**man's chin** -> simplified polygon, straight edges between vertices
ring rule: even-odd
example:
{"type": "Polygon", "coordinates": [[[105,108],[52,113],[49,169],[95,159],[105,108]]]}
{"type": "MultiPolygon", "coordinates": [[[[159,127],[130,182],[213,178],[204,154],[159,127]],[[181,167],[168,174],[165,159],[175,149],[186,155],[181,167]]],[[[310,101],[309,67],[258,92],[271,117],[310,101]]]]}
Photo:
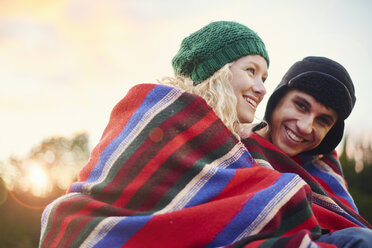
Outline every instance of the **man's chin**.
{"type": "Polygon", "coordinates": [[[294,148],[286,146],[279,146],[278,148],[289,156],[291,157],[296,155],[300,153],[298,150],[298,147],[294,148]]]}

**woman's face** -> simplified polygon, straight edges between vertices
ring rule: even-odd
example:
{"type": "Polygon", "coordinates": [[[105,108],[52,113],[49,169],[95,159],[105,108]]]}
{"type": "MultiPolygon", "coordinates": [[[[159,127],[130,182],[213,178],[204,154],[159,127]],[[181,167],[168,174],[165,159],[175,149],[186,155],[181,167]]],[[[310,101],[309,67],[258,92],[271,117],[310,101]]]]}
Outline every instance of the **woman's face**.
{"type": "Polygon", "coordinates": [[[258,55],[249,55],[236,60],[230,67],[231,72],[232,70],[233,78],[231,84],[237,99],[237,110],[238,118],[241,123],[250,123],[253,121],[255,112],[258,105],[263,98],[266,92],[265,88],[264,83],[268,75],[267,68],[267,62],[262,56],[258,55]]]}
{"type": "Polygon", "coordinates": [[[326,107],[310,95],[304,92],[297,90],[291,90],[279,101],[272,114],[270,124],[269,138],[274,145],[290,156],[296,155],[302,152],[312,150],[320,144],[326,135],[333,126],[337,120],[338,115],[334,110],[326,107]]]}

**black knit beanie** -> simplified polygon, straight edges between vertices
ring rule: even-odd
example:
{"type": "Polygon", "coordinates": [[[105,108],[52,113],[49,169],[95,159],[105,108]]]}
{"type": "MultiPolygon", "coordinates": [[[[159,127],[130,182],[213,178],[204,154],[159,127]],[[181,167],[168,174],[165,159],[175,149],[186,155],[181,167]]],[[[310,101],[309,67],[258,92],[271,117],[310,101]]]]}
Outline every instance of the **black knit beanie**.
{"type": "Polygon", "coordinates": [[[344,121],[350,114],[355,104],[356,100],[354,86],[349,74],[342,65],[330,59],[323,57],[317,57],[311,56],[305,58],[301,61],[296,62],[286,73],[279,84],[270,97],[268,101],[264,119],[270,124],[271,115],[281,98],[291,89],[297,89],[310,95],[327,107],[329,107],[336,111],[338,115],[337,121],[325,137],[319,146],[307,152],[311,154],[325,154],[333,151],[342,139],[344,130],[344,121]]]}

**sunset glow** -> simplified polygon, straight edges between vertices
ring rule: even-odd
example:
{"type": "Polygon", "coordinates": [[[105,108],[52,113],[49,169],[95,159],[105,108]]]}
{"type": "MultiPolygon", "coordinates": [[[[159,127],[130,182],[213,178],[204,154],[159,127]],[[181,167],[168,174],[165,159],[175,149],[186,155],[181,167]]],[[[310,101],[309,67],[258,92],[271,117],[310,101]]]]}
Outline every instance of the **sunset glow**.
{"type": "MultiPolygon", "coordinates": [[[[256,1],[252,10],[252,2],[240,0],[190,1],[109,0],[105,1],[85,0],[2,0],[0,4],[0,79],[2,86],[0,93],[0,115],[2,119],[0,133],[0,161],[5,161],[12,155],[25,158],[30,149],[48,136],[67,136],[79,130],[86,131],[89,135],[90,146],[97,144],[109,119],[111,110],[133,85],[140,83],[153,83],[165,76],[173,76],[171,61],[184,37],[211,21],[222,20],[232,20],[240,22],[252,28],[263,38],[270,56],[269,78],[266,82],[267,94],[257,109],[255,122],[261,122],[268,97],[290,65],[308,55],[325,56],[335,59],[348,69],[356,86],[357,101],[354,110],[346,122],[346,131],[356,138],[356,130],[372,141],[372,115],[368,115],[372,105],[370,100],[371,84],[365,74],[372,66],[371,34],[372,22],[370,13],[372,2],[365,1],[358,4],[348,1],[336,1],[294,2],[256,1]],[[304,13],[317,13],[317,19],[304,13]],[[317,6],[322,6],[321,12],[317,6]]],[[[51,191],[51,184],[64,189],[76,178],[77,168],[69,162],[57,161],[55,155],[50,152],[45,154],[44,162],[54,168],[44,167],[43,163],[34,163],[30,167],[20,188],[39,196],[51,191]]],[[[6,165],[7,171],[3,178],[11,190],[17,185],[20,174],[6,165]]],[[[160,140],[164,135],[160,132],[154,132],[154,141],[160,140]]]]}
{"type": "Polygon", "coordinates": [[[43,196],[47,194],[51,189],[50,185],[50,180],[47,174],[43,169],[41,166],[36,163],[32,163],[28,166],[30,166],[28,174],[28,179],[30,182],[31,192],[36,196],[43,196]]]}

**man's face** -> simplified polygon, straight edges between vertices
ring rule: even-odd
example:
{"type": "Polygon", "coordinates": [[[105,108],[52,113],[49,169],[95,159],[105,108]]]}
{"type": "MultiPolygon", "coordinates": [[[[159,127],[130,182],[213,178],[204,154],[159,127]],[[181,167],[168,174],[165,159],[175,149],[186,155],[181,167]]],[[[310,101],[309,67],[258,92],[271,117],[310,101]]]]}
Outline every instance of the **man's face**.
{"type": "Polygon", "coordinates": [[[334,110],[326,107],[317,101],[310,95],[304,92],[297,90],[291,90],[280,100],[273,112],[271,117],[270,134],[272,143],[290,156],[293,156],[305,151],[312,150],[320,144],[328,132],[333,126],[337,120],[338,116],[334,110]]]}

